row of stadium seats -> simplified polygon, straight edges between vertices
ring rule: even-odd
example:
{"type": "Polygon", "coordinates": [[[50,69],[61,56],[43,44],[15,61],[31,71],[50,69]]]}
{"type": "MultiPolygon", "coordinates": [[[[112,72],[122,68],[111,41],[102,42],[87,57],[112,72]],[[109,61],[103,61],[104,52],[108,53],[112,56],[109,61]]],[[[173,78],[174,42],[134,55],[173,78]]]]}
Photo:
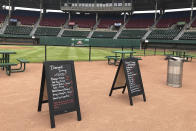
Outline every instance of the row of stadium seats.
{"type": "Polygon", "coordinates": [[[0,10],[0,23],[3,23],[8,13],[8,11],[6,10],[0,10]]]}
{"type": "Polygon", "coordinates": [[[110,28],[110,26],[114,25],[116,23],[121,23],[123,26],[124,22],[124,19],[122,15],[121,16],[117,15],[119,16],[115,15],[104,15],[100,16],[100,22],[98,26],[98,28],[110,28]]]}
{"type": "Polygon", "coordinates": [[[148,30],[123,30],[119,36],[118,38],[121,39],[140,39],[144,36],[147,31],[148,30]]]}
{"type": "MultiPolygon", "coordinates": [[[[156,29],[152,31],[152,32],[148,37],[147,39],[164,39],[171,40],[175,38],[180,31],[180,29],[167,29],[169,30],[163,29],[156,29]]],[[[29,35],[33,28],[32,26],[7,26],[6,30],[5,30],[4,34],[19,35],[25,35],[29,36],[29,35]]],[[[123,30],[119,36],[118,39],[140,39],[144,36],[147,31],[148,30],[123,30]]],[[[35,33],[35,36],[57,36],[61,29],[62,28],[46,27],[38,27],[35,33]]],[[[62,37],[79,37],[86,38],[90,32],[91,31],[79,31],[65,30],[62,35],[62,37]]],[[[95,31],[92,36],[92,38],[113,38],[116,34],[118,32],[110,31],[95,31]]],[[[179,39],[188,39],[186,40],[192,39],[196,39],[196,32],[185,32],[181,38],[179,39]]]]}
{"type": "Polygon", "coordinates": [[[95,31],[92,36],[92,38],[113,38],[116,34],[118,32],[104,31],[95,31]]]}
{"type": "Polygon", "coordinates": [[[11,18],[14,19],[16,19],[21,22],[22,25],[34,25],[38,20],[40,16],[40,12],[36,11],[32,11],[18,10],[14,10],[16,11],[12,12],[11,18]]]}
{"type": "Polygon", "coordinates": [[[71,18],[70,22],[73,22],[78,25],[79,28],[92,28],[96,23],[96,16],[94,15],[88,15],[78,14],[80,15],[76,14],[74,15],[72,15],[71,18]]]}
{"type": "Polygon", "coordinates": [[[40,26],[48,26],[59,27],[65,24],[66,20],[68,17],[65,13],[61,13],[49,12],[51,13],[47,13],[43,14],[43,16],[40,22],[40,26]]]}
{"type": "Polygon", "coordinates": [[[183,11],[179,12],[168,12],[164,14],[156,26],[158,28],[168,28],[177,23],[177,22],[181,22],[182,21],[188,23],[189,23],[190,19],[190,15],[192,13],[189,11],[183,11]]]}
{"type": "Polygon", "coordinates": [[[5,30],[4,34],[19,35],[29,35],[33,28],[34,27],[26,26],[7,26],[6,30],[5,30]]]}
{"type": "Polygon", "coordinates": [[[154,23],[154,16],[155,18],[154,14],[150,13],[146,13],[148,14],[134,14],[130,17],[128,22],[125,27],[128,28],[146,28],[151,27],[154,23]]]}
{"type": "Polygon", "coordinates": [[[168,30],[164,29],[157,29],[153,30],[147,38],[148,39],[161,39],[172,40],[178,35],[181,30],[179,29],[166,29],[168,30]]]}
{"type": "Polygon", "coordinates": [[[35,33],[35,36],[57,36],[61,29],[62,28],[48,27],[38,27],[35,33]]]}
{"type": "Polygon", "coordinates": [[[90,32],[91,31],[77,31],[65,30],[62,35],[62,37],[81,37],[86,38],[90,32]]]}
{"type": "MultiPolygon", "coordinates": [[[[190,16],[190,11],[183,11],[179,12],[168,12],[164,14],[158,23],[156,27],[159,28],[168,28],[170,27],[178,22],[183,21],[187,23],[189,22],[190,16]]],[[[127,16],[127,19],[129,19],[128,23],[124,26],[127,28],[147,28],[153,25],[154,23],[154,13],[147,13],[145,14],[134,14],[131,16],[127,16]]],[[[40,16],[40,12],[36,11],[16,10],[12,12],[11,18],[16,19],[21,22],[22,25],[33,25],[36,23],[40,16]]],[[[44,14],[40,23],[41,26],[48,26],[59,27],[65,24],[66,20],[68,20],[68,14],[64,13],[56,13],[50,12],[44,14]]],[[[74,14],[76,15],[71,15],[71,22],[75,22],[80,28],[92,28],[96,23],[96,18],[95,14],[90,15],[78,14],[80,15],[74,14]]],[[[123,24],[124,20],[123,15],[108,14],[106,15],[99,15],[100,23],[99,22],[98,28],[108,28],[115,23],[119,23],[123,24]]],[[[6,16],[9,12],[6,10],[0,10],[0,21],[4,21],[6,16]]],[[[194,28],[196,25],[196,21],[194,21],[192,25],[194,28]]],[[[160,16],[158,13],[157,18],[160,16]]],[[[194,17],[195,15],[195,11],[193,15],[194,17]]]]}
{"type": "Polygon", "coordinates": [[[180,39],[183,40],[196,40],[196,31],[191,32],[193,31],[189,32],[185,32],[180,39]]]}

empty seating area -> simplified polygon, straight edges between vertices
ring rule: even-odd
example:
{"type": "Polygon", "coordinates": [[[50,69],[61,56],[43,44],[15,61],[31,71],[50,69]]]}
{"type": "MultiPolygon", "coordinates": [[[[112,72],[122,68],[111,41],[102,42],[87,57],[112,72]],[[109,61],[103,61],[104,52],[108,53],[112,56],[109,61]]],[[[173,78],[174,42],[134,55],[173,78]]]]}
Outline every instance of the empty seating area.
{"type": "Polygon", "coordinates": [[[168,28],[175,24],[177,24],[177,22],[184,22],[188,23],[190,20],[190,16],[191,12],[189,11],[181,11],[179,12],[166,12],[162,17],[156,26],[158,28],[168,28]]]}
{"type": "Polygon", "coordinates": [[[8,13],[8,11],[6,10],[0,10],[0,23],[3,23],[8,13]]]}
{"type": "Polygon", "coordinates": [[[14,10],[16,11],[12,12],[11,18],[13,19],[17,19],[17,21],[18,21],[23,25],[34,25],[38,20],[40,16],[40,12],[38,11],[34,11],[20,10],[14,10]]]}
{"type": "MultiPolygon", "coordinates": [[[[125,26],[127,28],[147,28],[151,27],[154,23],[154,19],[155,15],[154,13],[148,13],[144,14],[133,14],[133,15],[129,17],[129,21],[128,22],[125,26]]],[[[158,14],[157,16],[159,16],[158,14]]]]}
{"type": "Polygon", "coordinates": [[[22,26],[7,26],[6,30],[5,30],[4,34],[19,35],[29,35],[33,28],[34,27],[22,26]]]}
{"type": "Polygon", "coordinates": [[[40,22],[40,26],[46,26],[59,27],[65,24],[67,17],[68,16],[64,13],[48,12],[50,13],[47,13],[43,14],[43,16],[40,22]]]}
{"type": "Polygon", "coordinates": [[[35,33],[35,36],[57,36],[61,29],[61,28],[47,27],[38,27],[35,33]]]}
{"type": "Polygon", "coordinates": [[[147,31],[148,30],[123,30],[119,36],[118,38],[121,39],[140,39],[144,36],[147,31]]]}
{"type": "Polygon", "coordinates": [[[95,31],[92,36],[92,38],[113,38],[116,34],[117,32],[103,31],[95,31]]]}
{"type": "Polygon", "coordinates": [[[78,31],[68,30],[64,30],[64,33],[63,31],[62,37],[81,37],[86,38],[88,35],[90,31],[78,31]]]}
{"type": "Polygon", "coordinates": [[[181,30],[179,29],[157,29],[153,30],[149,36],[148,35],[147,39],[161,39],[172,40],[178,35],[181,30]]]}
{"type": "Polygon", "coordinates": [[[116,15],[106,14],[108,15],[103,15],[99,16],[100,20],[100,22],[98,26],[98,28],[109,28],[116,23],[121,23],[123,26],[124,22],[124,16],[123,16],[119,14],[120,15],[116,15]]]}
{"type": "Polygon", "coordinates": [[[79,28],[93,28],[93,27],[96,23],[96,18],[95,14],[87,14],[89,15],[81,14],[73,14],[75,15],[71,15],[71,19],[70,22],[72,22],[76,24],[79,28]]]}
{"type": "Polygon", "coordinates": [[[186,32],[181,36],[180,40],[196,40],[196,31],[190,31],[186,32]]]}

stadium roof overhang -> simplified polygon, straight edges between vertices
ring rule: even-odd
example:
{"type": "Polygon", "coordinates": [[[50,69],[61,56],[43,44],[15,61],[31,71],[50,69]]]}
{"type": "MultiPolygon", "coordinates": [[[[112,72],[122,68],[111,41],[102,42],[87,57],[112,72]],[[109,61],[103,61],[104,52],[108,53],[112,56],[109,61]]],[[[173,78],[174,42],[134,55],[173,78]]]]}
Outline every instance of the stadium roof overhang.
{"type": "MultiPolygon", "coordinates": [[[[139,11],[149,10],[153,10],[155,9],[155,5],[156,1],[157,1],[157,9],[173,9],[186,8],[190,8],[192,4],[192,0],[131,0],[129,1],[133,1],[133,4],[134,10],[139,11]]],[[[40,2],[44,3],[43,4],[42,8],[47,9],[61,10],[60,9],[60,4],[61,0],[10,0],[11,1],[11,5],[15,5],[13,6],[18,7],[37,8],[40,9],[40,2]]],[[[0,0],[0,5],[9,5],[9,0],[4,0],[0,0]]],[[[99,2],[106,2],[107,0],[96,0],[99,2]]],[[[194,2],[194,7],[196,7],[196,0],[193,0],[194,2]]],[[[95,0],[91,0],[93,1],[95,0]]],[[[110,1],[112,0],[109,0],[110,1]]]]}

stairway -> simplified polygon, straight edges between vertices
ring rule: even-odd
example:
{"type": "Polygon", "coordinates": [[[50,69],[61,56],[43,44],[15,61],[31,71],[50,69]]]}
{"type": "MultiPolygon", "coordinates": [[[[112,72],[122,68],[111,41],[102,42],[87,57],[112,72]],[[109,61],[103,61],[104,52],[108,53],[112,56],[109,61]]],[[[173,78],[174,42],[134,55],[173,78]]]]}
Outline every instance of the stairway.
{"type": "Polygon", "coordinates": [[[37,28],[39,25],[42,18],[42,15],[35,24],[33,29],[32,30],[30,34],[30,36],[34,36],[35,32],[36,32],[37,28]]]}
{"type": "Polygon", "coordinates": [[[91,38],[93,34],[100,22],[100,19],[99,19],[96,24],[95,24],[93,28],[88,35],[87,38],[91,38]]]}
{"type": "Polygon", "coordinates": [[[149,28],[148,32],[145,32],[147,33],[143,36],[142,40],[145,40],[150,34],[153,30],[153,27],[154,29],[162,17],[161,15],[156,22],[149,28]]]}
{"type": "Polygon", "coordinates": [[[5,31],[9,23],[9,20],[10,18],[8,14],[3,24],[3,26],[0,31],[0,34],[4,34],[5,31]]]}
{"type": "Polygon", "coordinates": [[[116,34],[113,39],[117,39],[121,33],[124,29],[126,24],[127,24],[129,20],[128,18],[122,26],[121,26],[119,30],[116,34]]]}
{"type": "Polygon", "coordinates": [[[179,37],[183,37],[182,36],[186,30],[186,29],[190,28],[191,24],[195,21],[196,17],[196,15],[189,23],[185,25],[178,35],[173,39],[175,40],[179,40],[181,38],[179,37]]]}

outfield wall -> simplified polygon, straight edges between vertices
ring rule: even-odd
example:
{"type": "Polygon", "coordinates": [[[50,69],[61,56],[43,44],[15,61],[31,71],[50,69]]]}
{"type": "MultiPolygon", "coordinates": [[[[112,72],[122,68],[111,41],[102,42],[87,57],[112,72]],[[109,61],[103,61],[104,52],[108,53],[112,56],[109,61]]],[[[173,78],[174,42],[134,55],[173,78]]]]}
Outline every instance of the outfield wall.
{"type": "Polygon", "coordinates": [[[105,47],[124,48],[140,48],[140,40],[138,39],[115,39],[97,38],[92,38],[88,39],[84,38],[80,38],[58,37],[40,37],[40,45],[61,46],[83,46],[100,47],[105,47]],[[80,43],[80,44],[77,44],[78,41],[81,41],[80,43]],[[82,42],[84,43],[81,44],[81,43],[82,42]]]}

